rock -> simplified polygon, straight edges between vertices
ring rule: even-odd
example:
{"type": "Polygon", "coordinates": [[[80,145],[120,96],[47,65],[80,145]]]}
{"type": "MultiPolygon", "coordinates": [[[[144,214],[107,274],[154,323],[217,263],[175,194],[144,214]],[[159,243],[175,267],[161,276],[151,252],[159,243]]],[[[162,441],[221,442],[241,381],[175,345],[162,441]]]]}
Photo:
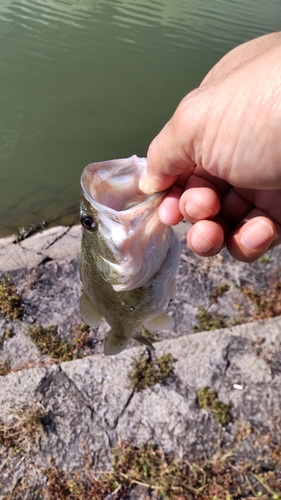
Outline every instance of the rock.
{"type": "Polygon", "coordinates": [[[81,226],[73,226],[67,231],[62,235],[64,237],[57,238],[48,248],[43,250],[42,253],[43,254],[50,259],[55,260],[64,260],[78,258],[80,253],[81,241],[81,226]]]}
{"type": "Polygon", "coordinates": [[[53,245],[56,241],[61,240],[64,235],[69,231],[69,227],[60,226],[58,227],[54,227],[37,233],[30,237],[20,241],[19,246],[23,248],[30,249],[38,253],[39,253],[53,245]]]}
{"type": "Polygon", "coordinates": [[[2,273],[6,273],[17,270],[19,268],[29,270],[34,268],[40,264],[44,260],[44,256],[39,254],[34,251],[30,249],[24,249],[17,244],[11,243],[13,244],[8,245],[0,250],[0,268],[2,273]]]}
{"type": "Polygon", "coordinates": [[[15,242],[16,238],[15,236],[9,236],[11,237],[0,238],[0,249],[4,248],[11,244],[15,242]]]}
{"type": "MultiPolygon", "coordinates": [[[[273,432],[275,419],[280,418],[281,410],[280,391],[281,371],[272,375],[272,365],[274,356],[280,355],[281,334],[281,318],[275,318],[264,322],[252,323],[214,332],[193,334],[157,344],[157,357],[168,352],[175,358],[173,376],[165,385],[157,384],[145,390],[136,392],[129,385],[128,374],[132,362],[138,355],[141,348],[135,348],[109,358],[97,355],[48,367],[27,369],[9,374],[1,379],[0,404],[0,418],[5,417],[6,409],[25,406],[27,402],[38,402],[43,405],[51,420],[43,437],[36,461],[47,466],[47,458],[51,455],[56,465],[72,470],[78,467],[84,452],[83,443],[90,453],[95,453],[99,466],[109,466],[110,448],[119,438],[132,439],[138,444],[148,442],[158,443],[166,451],[178,455],[181,449],[189,456],[211,456],[218,448],[218,425],[208,410],[201,410],[197,402],[197,390],[207,386],[215,390],[220,400],[229,405],[232,418],[245,420],[257,428],[273,432]],[[263,339],[266,326],[266,335],[262,354],[257,350],[255,345],[258,339],[263,339]],[[241,384],[243,390],[234,389],[235,382],[241,384]],[[271,352],[271,358],[267,358],[266,352],[271,352]]],[[[223,429],[223,439],[231,443],[233,439],[232,424],[223,429]]]]}
{"type": "MultiPolygon", "coordinates": [[[[80,227],[66,228],[60,227],[29,238],[19,244],[10,242],[0,250],[1,262],[9,262],[9,255],[14,255],[13,263],[1,268],[2,277],[8,268],[11,279],[22,293],[23,318],[12,322],[2,317],[0,321],[0,329],[3,340],[0,351],[0,362],[9,364],[13,371],[0,378],[0,424],[8,426],[16,412],[29,407],[35,407],[42,410],[40,439],[23,455],[12,453],[8,445],[0,447],[5,466],[0,467],[0,482],[3,494],[12,490],[13,486],[24,480],[28,484],[27,497],[31,499],[36,488],[42,488],[46,480],[44,468],[56,467],[70,473],[84,468],[85,455],[101,469],[110,468],[112,448],[121,440],[132,440],[135,445],[154,443],[177,458],[186,457],[190,460],[212,456],[220,450],[235,449],[235,456],[251,461],[257,460],[268,448],[254,445],[262,436],[274,434],[275,442],[281,442],[280,424],[281,408],[280,394],[281,380],[281,317],[251,322],[258,306],[250,301],[239,286],[252,286],[256,293],[268,294],[276,281],[275,277],[280,270],[280,248],[275,249],[266,261],[248,265],[236,262],[224,252],[212,259],[198,259],[184,245],[178,274],[177,297],[169,306],[177,324],[173,332],[162,332],[156,336],[154,360],[169,352],[173,359],[173,370],[163,381],[138,392],[130,383],[128,374],[141,353],[150,356],[143,347],[134,347],[114,357],[103,357],[103,340],[107,330],[105,322],[97,330],[90,330],[88,341],[84,336],[77,302],[80,294],[79,263],[80,227]],[[72,341],[80,334],[81,349],[75,353],[83,358],[65,362],[63,358],[41,352],[30,338],[30,326],[57,327],[57,335],[65,352],[72,341]],[[207,386],[214,394],[230,418],[223,423],[218,422],[216,413],[209,407],[200,407],[198,393],[207,386]],[[221,315],[228,326],[222,329],[194,333],[194,325],[199,326],[198,313],[200,306],[205,312],[205,325],[209,326],[207,313],[211,313],[217,318],[221,315]],[[240,436],[238,445],[237,438],[241,424],[251,430],[240,436]],[[232,327],[231,322],[239,322],[243,323],[232,327]],[[222,283],[228,286],[220,289],[222,283]]],[[[184,241],[187,226],[181,224],[178,230],[184,241]]],[[[269,295],[268,308],[274,309],[269,295]]]]}

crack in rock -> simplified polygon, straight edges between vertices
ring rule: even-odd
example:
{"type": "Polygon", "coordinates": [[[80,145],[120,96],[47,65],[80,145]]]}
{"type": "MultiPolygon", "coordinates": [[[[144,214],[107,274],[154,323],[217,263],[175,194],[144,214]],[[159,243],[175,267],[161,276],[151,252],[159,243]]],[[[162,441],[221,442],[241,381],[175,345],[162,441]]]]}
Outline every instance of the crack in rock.
{"type": "Polygon", "coordinates": [[[114,430],[117,428],[119,421],[120,417],[121,419],[122,417],[129,406],[133,397],[135,393],[135,390],[133,389],[121,411],[117,416],[113,425],[112,427],[106,419],[105,421],[108,426],[110,430],[114,430]]]}

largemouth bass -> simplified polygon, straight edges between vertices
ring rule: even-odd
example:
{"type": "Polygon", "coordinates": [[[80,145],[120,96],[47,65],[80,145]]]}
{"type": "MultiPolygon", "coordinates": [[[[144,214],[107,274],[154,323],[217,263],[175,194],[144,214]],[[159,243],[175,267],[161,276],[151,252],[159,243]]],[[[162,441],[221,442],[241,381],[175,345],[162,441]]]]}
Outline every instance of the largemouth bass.
{"type": "Polygon", "coordinates": [[[83,228],[80,272],[83,285],[83,293],[79,303],[82,319],[91,326],[98,326],[103,316],[111,328],[104,346],[104,355],[114,355],[125,349],[130,339],[135,339],[153,349],[153,347],[140,332],[142,325],[151,330],[170,328],[174,325],[173,319],[164,311],[170,300],[175,294],[175,277],[178,267],[180,255],[180,241],[171,227],[165,225],[159,220],[157,210],[165,195],[163,192],[148,196],[138,189],[139,178],[146,165],[146,159],[133,156],[127,159],[121,159],[89,164],[84,169],[81,178],[82,193],[80,215],[83,228]]]}

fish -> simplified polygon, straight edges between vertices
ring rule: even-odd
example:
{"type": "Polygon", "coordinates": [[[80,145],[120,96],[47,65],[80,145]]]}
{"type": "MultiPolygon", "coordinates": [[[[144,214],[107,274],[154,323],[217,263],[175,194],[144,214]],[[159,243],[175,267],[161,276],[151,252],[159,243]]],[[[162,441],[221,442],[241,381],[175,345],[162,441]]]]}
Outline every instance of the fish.
{"type": "Polygon", "coordinates": [[[171,299],[175,298],[175,278],[179,264],[181,248],[180,240],[171,227],[162,223],[158,216],[158,208],[167,191],[147,195],[140,190],[138,186],[140,176],[147,164],[147,160],[134,155],[128,158],[91,163],[84,168],[81,177],[82,191],[80,205],[80,217],[82,228],[80,271],[83,292],[80,301],[80,313],[84,322],[93,327],[97,327],[103,317],[110,327],[104,346],[104,352],[106,356],[119,354],[127,347],[130,339],[134,339],[145,345],[150,349],[155,349],[152,345],[141,333],[141,327],[154,331],[174,327],[174,319],[165,311],[171,299]]]}

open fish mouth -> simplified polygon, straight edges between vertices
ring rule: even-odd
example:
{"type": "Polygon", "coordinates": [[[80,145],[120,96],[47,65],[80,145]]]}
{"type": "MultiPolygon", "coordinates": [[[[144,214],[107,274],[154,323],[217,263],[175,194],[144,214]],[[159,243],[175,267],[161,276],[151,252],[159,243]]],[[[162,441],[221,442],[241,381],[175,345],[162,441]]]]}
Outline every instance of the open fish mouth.
{"type": "MultiPolygon", "coordinates": [[[[83,194],[81,202],[81,221],[90,220],[89,229],[94,231],[92,243],[89,247],[99,271],[107,282],[111,284],[115,291],[124,291],[143,286],[157,271],[165,259],[173,237],[173,231],[161,222],[158,216],[158,208],[165,195],[164,191],[148,196],[139,189],[139,178],[146,166],[147,162],[146,158],[139,158],[135,155],[126,159],[111,160],[87,165],[82,173],[81,182],[83,194]]],[[[89,234],[85,234],[85,238],[91,238],[89,234]]]]}
{"type": "Polygon", "coordinates": [[[129,158],[89,164],[84,170],[81,177],[81,184],[84,196],[93,207],[99,212],[103,212],[113,220],[124,221],[133,216],[135,217],[138,213],[144,213],[148,207],[155,209],[156,205],[159,205],[164,197],[165,192],[157,193],[151,195],[147,195],[140,190],[138,185],[140,176],[147,164],[146,158],[139,158],[135,155],[129,158]],[[126,211],[126,214],[121,213],[126,211]]]}

